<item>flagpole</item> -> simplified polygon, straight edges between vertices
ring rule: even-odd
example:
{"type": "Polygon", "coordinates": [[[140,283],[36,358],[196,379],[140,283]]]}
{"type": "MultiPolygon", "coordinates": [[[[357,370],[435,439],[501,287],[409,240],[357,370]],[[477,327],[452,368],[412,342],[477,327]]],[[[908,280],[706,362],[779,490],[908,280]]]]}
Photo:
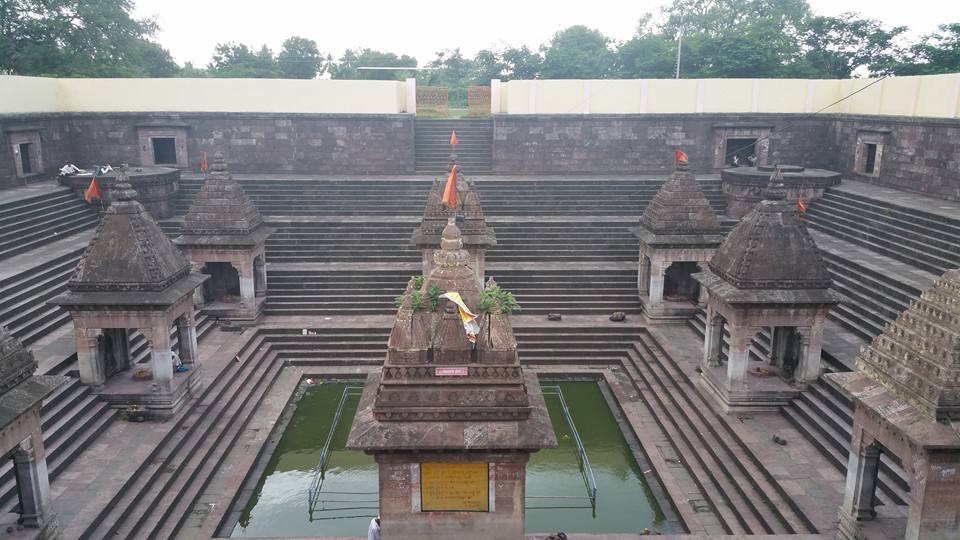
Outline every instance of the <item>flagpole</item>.
{"type": "Polygon", "coordinates": [[[678,39],[677,37],[678,44],[676,64],[675,78],[679,79],[680,75],[681,55],[682,46],[683,28],[683,24],[685,12],[681,12],[681,17],[678,30],[678,39]]]}

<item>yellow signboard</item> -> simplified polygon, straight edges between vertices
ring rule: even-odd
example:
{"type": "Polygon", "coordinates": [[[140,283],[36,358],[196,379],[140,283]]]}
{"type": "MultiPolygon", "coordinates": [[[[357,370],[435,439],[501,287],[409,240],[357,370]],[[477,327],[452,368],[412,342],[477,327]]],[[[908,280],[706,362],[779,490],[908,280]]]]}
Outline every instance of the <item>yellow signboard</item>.
{"type": "Polygon", "coordinates": [[[420,468],[421,511],[468,511],[487,512],[489,508],[489,500],[488,463],[421,463],[420,468]]]}

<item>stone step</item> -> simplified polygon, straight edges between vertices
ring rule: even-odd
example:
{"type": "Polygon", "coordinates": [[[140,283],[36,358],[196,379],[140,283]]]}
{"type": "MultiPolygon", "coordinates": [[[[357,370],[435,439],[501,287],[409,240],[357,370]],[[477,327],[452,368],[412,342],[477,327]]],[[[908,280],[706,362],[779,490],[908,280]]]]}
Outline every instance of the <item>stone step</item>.
{"type": "Polygon", "coordinates": [[[827,195],[833,200],[877,214],[885,215],[897,220],[921,226],[929,230],[940,232],[948,232],[955,236],[960,235],[960,218],[948,218],[942,215],[929,213],[915,208],[906,207],[889,202],[880,196],[873,198],[834,189],[828,189],[827,195]]]}

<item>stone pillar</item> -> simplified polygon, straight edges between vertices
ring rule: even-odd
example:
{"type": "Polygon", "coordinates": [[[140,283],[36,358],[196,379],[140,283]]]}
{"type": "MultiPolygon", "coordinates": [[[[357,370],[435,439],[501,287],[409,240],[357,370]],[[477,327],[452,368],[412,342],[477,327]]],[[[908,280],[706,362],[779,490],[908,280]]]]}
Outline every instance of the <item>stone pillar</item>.
{"type": "MultiPolygon", "coordinates": [[[[38,430],[29,437],[20,443],[13,451],[14,470],[20,505],[20,517],[18,522],[28,528],[42,528],[48,525],[51,519],[49,502],[50,494],[47,465],[44,454],[42,436],[38,430]]],[[[38,410],[33,413],[39,415],[38,410]]]]}
{"type": "Polygon", "coordinates": [[[730,339],[728,352],[727,373],[727,387],[731,390],[738,390],[745,389],[747,385],[746,379],[749,360],[749,353],[751,340],[756,330],[752,327],[736,325],[731,325],[730,330],[730,339]]]}
{"type": "Polygon", "coordinates": [[[920,449],[912,458],[912,477],[908,497],[909,511],[904,540],[954,540],[960,537],[960,480],[957,472],[960,468],[960,458],[955,447],[938,451],[934,449],[920,449]]]}
{"type": "Polygon", "coordinates": [[[705,328],[704,345],[703,367],[717,366],[721,365],[720,356],[722,344],[723,330],[723,318],[715,313],[712,308],[708,308],[705,328]]]}
{"type": "Polygon", "coordinates": [[[776,366],[782,366],[785,355],[789,334],[791,329],[787,327],[782,327],[772,326],[770,329],[770,364],[776,366]]]}
{"type": "MultiPolygon", "coordinates": [[[[193,303],[196,308],[200,308],[204,306],[206,302],[205,291],[206,282],[194,289],[193,296],[193,303]]],[[[194,273],[201,273],[205,263],[192,263],[191,271],[194,273]]]]}
{"type": "Polygon", "coordinates": [[[166,323],[159,323],[148,329],[140,329],[147,339],[151,352],[153,379],[156,391],[163,393],[172,393],[173,364],[169,331],[166,323]]]}
{"type": "Polygon", "coordinates": [[[254,259],[255,297],[265,297],[267,288],[267,277],[265,259],[265,255],[262,253],[254,259]]]}
{"type": "Polygon", "coordinates": [[[196,326],[194,318],[192,314],[186,314],[177,319],[177,325],[179,340],[178,348],[181,361],[185,364],[190,364],[195,367],[200,365],[198,353],[196,326]]]}
{"type": "Polygon", "coordinates": [[[666,263],[662,260],[658,258],[656,259],[651,259],[650,268],[650,272],[649,301],[652,306],[662,305],[663,301],[664,277],[665,267],[666,263]]]}
{"type": "Polygon", "coordinates": [[[644,247],[642,245],[639,250],[638,267],[638,277],[637,281],[638,293],[641,297],[649,294],[650,275],[650,269],[644,247]]]}
{"type": "Polygon", "coordinates": [[[243,263],[238,269],[237,267],[241,296],[241,306],[247,308],[252,308],[256,305],[254,280],[253,271],[253,263],[243,263]]]}
{"type": "Polygon", "coordinates": [[[860,536],[859,527],[856,522],[873,519],[876,515],[874,508],[874,499],[878,476],[880,450],[871,437],[858,427],[854,426],[855,431],[849,456],[844,498],[839,515],[840,519],[838,534],[838,538],[853,540],[860,536]]]}
{"type": "Polygon", "coordinates": [[[820,375],[823,332],[824,319],[818,318],[811,328],[797,328],[801,341],[800,352],[795,377],[796,382],[803,384],[811,383],[817,380],[820,375]]]}
{"type": "Polygon", "coordinates": [[[102,333],[99,329],[76,328],[75,334],[76,347],[80,379],[83,384],[92,386],[96,389],[100,389],[106,381],[105,370],[102,356],[99,350],[97,337],[102,333]]]}

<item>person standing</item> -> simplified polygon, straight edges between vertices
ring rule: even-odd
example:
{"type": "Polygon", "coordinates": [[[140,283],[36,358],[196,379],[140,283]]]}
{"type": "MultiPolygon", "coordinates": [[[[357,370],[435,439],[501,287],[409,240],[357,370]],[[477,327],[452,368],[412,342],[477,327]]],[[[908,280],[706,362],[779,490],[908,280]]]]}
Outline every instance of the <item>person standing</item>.
{"type": "Polygon", "coordinates": [[[367,540],[380,540],[381,536],[380,522],[380,518],[376,517],[371,520],[368,530],[368,535],[367,540]]]}

